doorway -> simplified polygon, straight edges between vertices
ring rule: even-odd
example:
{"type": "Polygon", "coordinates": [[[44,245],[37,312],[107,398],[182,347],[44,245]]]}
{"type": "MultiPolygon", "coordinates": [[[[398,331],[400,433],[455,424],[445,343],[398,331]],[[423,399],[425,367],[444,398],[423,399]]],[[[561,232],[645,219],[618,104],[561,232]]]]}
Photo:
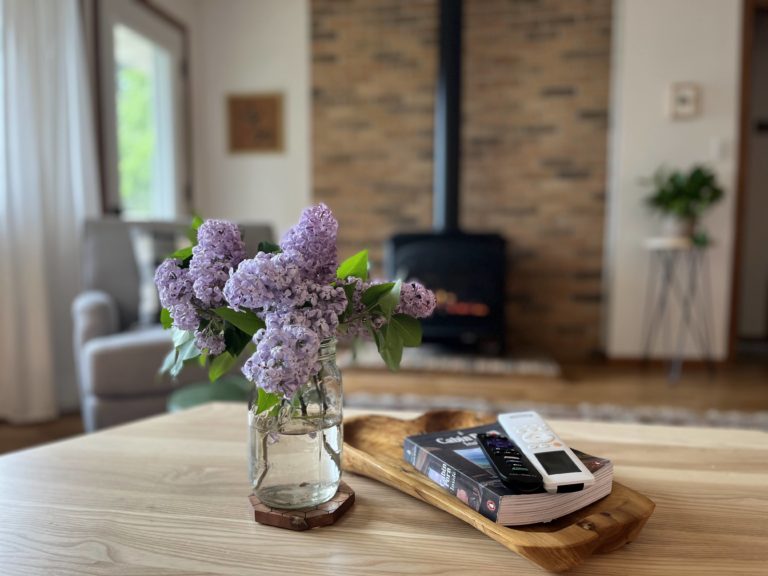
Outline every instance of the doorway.
{"type": "Polygon", "coordinates": [[[768,227],[765,223],[768,212],[768,0],[747,0],[745,4],[741,128],[741,156],[738,198],[740,215],[737,226],[736,263],[734,289],[734,305],[732,309],[732,352],[737,358],[768,361],[768,227]]]}

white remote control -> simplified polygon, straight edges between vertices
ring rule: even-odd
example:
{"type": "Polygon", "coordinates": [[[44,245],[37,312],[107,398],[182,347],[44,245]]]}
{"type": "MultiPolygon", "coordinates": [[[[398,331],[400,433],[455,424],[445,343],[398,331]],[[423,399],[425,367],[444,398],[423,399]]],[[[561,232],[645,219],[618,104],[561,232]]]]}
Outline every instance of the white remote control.
{"type": "Polygon", "coordinates": [[[508,438],[512,440],[525,455],[541,475],[545,490],[550,493],[578,491],[594,483],[594,477],[567,445],[556,435],[539,414],[533,411],[499,414],[498,419],[508,438]]]}

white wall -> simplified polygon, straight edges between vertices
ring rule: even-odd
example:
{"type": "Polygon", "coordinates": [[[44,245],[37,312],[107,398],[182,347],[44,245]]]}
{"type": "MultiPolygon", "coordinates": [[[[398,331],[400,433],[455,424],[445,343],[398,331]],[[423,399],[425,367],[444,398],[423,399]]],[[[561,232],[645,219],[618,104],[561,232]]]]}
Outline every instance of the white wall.
{"type": "Polygon", "coordinates": [[[311,200],[310,108],[309,0],[155,0],[155,4],[167,10],[185,22],[190,29],[192,70],[192,123],[194,146],[195,207],[201,216],[271,222],[279,235],[295,223],[301,211],[311,200]],[[285,121],[285,151],[273,154],[229,154],[227,144],[226,99],[229,94],[278,91],[284,93],[285,121]]]}
{"type": "MultiPolygon", "coordinates": [[[[648,269],[648,255],[643,246],[644,238],[658,232],[660,222],[646,210],[643,200],[649,191],[640,185],[637,179],[652,174],[660,164],[685,168],[696,162],[707,162],[715,169],[726,190],[726,199],[705,218],[704,225],[716,243],[710,252],[713,312],[716,336],[715,351],[719,359],[726,354],[729,313],[734,215],[734,186],[736,173],[741,27],[741,0],[615,0],[614,41],[612,81],[612,122],[606,264],[607,303],[606,318],[606,352],[612,357],[636,357],[642,353],[643,307],[648,269]],[[703,88],[703,113],[698,119],[672,122],[666,113],[669,84],[678,81],[698,82],[703,88]]],[[[657,355],[670,355],[676,335],[665,349],[656,350],[657,355]]]]}

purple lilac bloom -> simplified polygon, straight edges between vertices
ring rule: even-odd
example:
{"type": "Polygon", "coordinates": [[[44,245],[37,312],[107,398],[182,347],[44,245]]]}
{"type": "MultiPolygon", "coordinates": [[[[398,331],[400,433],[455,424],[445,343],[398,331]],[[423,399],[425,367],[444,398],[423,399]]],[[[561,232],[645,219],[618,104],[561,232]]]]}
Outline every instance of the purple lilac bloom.
{"type": "Polygon", "coordinates": [[[169,310],[175,327],[182,330],[195,330],[199,323],[199,317],[192,301],[194,295],[192,278],[188,269],[181,268],[179,260],[167,259],[156,269],[155,280],[161,305],[169,310]]]}
{"type": "Polygon", "coordinates": [[[338,317],[347,309],[347,299],[343,288],[326,285],[311,284],[308,290],[312,307],[299,309],[299,312],[303,312],[310,322],[309,326],[318,336],[322,340],[335,337],[339,322],[338,317]]]}
{"type": "Polygon", "coordinates": [[[194,248],[189,268],[193,281],[194,294],[204,307],[213,308],[221,306],[225,304],[222,290],[229,277],[229,270],[236,267],[245,258],[245,246],[237,226],[233,223],[221,220],[206,220],[198,230],[198,243],[194,248]]]}
{"type": "Polygon", "coordinates": [[[224,335],[221,333],[216,333],[209,330],[199,331],[199,330],[195,332],[195,345],[200,350],[208,350],[210,355],[214,356],[223,353],[225,349],[225,344],[224,335]]]}
{"type": "Polygon", "coordinates": [[[194,257],[190,264],[190,270],[194,278],[193,285],[194,292],[196,297],[205,308],[215,308],[225,304],[222,290],[228,279],[230,267],[220,263],[216,263],[208,265],[202,265],[199,260],[196,263],[194,257]]]}
{"type": "Polygon", "coordinates": [[[432,314],[436,305],[436,301],[434,293],[419,283],[417,282],[409,282],[402,285],[400,297],[400,302],[395,309],[395,313],[401,313],[406,314],[415,318],[426,318],[432,314]]]}
{"type": "Polygon", "coordinates": [[[338,223],[331,211],[324,203],[304,210],[298,224],[291,228],[284,237],[280,245],[283,252],[294,254],[296,260],[299,264],[304,275],[321,283],[330,283],[335,277],[335,273],[338,266],[338,259],[336,242],[338,229],[338,223]]]}
{"type": "MultiPolygon", "coordinates": [[[[222,290],[229,277],[229,271],[240,263],[245,256],[245,246],[237,226],[233,223],[221,220],[208,220],[202,224],[198,230],[198,244],[193,248],[189,268],[182,268],[178,260],[168,259],[158,267],[155,277],[161,304],[168,309],[176,328],[183,330],[196,330],[200,320],[199,310],[221,306],[225,304],[222,290]]],[[[218,350],[222,347],[215,343],[211,350],[218,350]]]]}
{"type": "Polygon", "coordinates": [[[166,259],[157,268],[155,274],[155,281],[158,291],[160,303],[164,307],[168,308],[191,298],[192,294],[192,282],[187,269],[181,268],[178,260],[172,259],[166,259]]]}
{"type": "Polygon", "coordinates": [[[261,309],[268,310],[272,309],[283,310],[303,305],[308,299],[306,283],[302,281],[299,268],[292,257],[286,253],[269,254],[261,252],[252,259],[243,261],[225,284],[223,294],[230,306],[236,310],[243,308],[254,310],[261,309]]]}
{"type": "Polygon", "coordinates": [[[284,327],[274,326],[268,329],[259,330],[254,339],[257,345],[256,352],[248,359],[243,367],[243,374],[267,392],[280,394],[290,398],[304,385],[315,368],[320,342],[315,332],[301,326],[292,326],[284,327]]]}
{"type": "Polygon", "coordinates": [[[198,327],[200,320],[197,310],[191,302],[188,302],[172,306],[168,309],[173,321],[173,325],[180,330],[189,331],[194,330],[198,327]]]}
{"type": "Polygon", "coordinates": [[[334,338],[338,327],[338,316],[331,308],[309,308],[294,309],[286,311],[272,312],[268,312],[264,315],[267,325],[286,327],[296,326],[308,329],[315,333],[320,340],[334,338]]]}
{"type": "Polygon", "coordinates": [[[236,224],[225,220],[206,220],[199,228],[197,234],[198,242],[197,246],[213,259],[229,262],[234,267],[245,258],[245,245],[241,237],[240,231],[236,224]]]}
{"type": "Polygon", "coordinates": [[[266,329],[260,330],[254,338],[258,350],[246,362],[243,368],[244,375],[266,391],[280,393],[290,397],[305,383],[313,371],[318,369],[317,354],[321,340],[334,337],[338,326],[338,316],[346,310],[347,302],[343,288],[315,282],[312,276],[307,276],[302,262],[293,251],[271,254],[261,252],[253,258],[242,262],[224,286],[224,296],[231,307],[237,310],[243,308],[256,310],[266,323],[266,329]]]}

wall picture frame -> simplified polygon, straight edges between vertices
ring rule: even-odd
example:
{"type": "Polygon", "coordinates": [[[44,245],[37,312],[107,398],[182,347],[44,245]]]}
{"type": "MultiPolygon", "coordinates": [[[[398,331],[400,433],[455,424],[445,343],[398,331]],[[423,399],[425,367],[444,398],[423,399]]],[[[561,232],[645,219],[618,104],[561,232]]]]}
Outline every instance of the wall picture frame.
{"type": "Polygon", "coordinates": [[[235,94],[227,96],[228,136],[229,152],[234,154],[245,153],[276,153],[283,152],[285,143],[284,134],[284,98],[282,93],[250,93],[248,94],[235,94]]]}

